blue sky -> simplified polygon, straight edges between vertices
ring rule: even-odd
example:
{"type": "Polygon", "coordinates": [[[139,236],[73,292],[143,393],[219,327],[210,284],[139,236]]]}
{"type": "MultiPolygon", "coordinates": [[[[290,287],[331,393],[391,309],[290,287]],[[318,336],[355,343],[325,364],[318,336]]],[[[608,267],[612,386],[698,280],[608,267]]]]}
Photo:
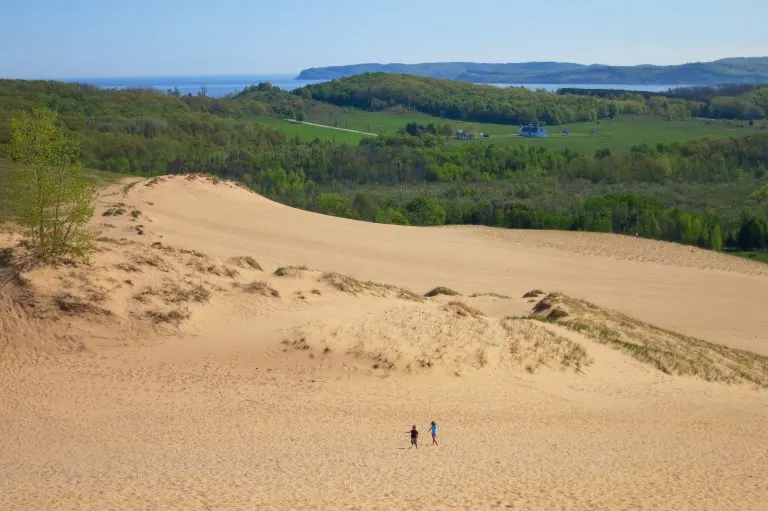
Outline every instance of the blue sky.
{"type": "Polygon", "coordinates": [[[0,77],[43,78],[253,74],[262,73],[293,73],[307,67],[372,62],[478,61],[489,62],[512,62],[545,60],[626,65],[645,63],[671,64],[736,56],[768,56],[768,0],[648,0],[633,2],[594,0],[543,0],[527,2],[516,0],[391,0],[366,2],[355,0],[0,0],[0,77]]]}

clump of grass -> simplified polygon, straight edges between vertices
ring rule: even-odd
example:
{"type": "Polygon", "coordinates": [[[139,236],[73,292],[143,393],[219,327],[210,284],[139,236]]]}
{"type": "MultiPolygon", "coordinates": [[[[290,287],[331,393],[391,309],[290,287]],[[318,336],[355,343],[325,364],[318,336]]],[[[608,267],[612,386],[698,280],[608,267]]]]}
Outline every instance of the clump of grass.
{"type": "Polygon", "coordinates": [[[123,207],[117,206],[112,206],[105,210],[102,215],[107,217],[112,216],[119,216],[123,215],[127,212],[126,211],[123,207]]]}
{"type": "Polygon", "coordinates": [[[364,285],[364,283],[352,277],[333,272],[324,273],[321,279],[328,284],[339,291],[356,295],[366,290],[369,286],[364,285]]]}
{"type": "Polygon", "coordinates": [[[507,300],[511,298],[507,295],[505,295],[493,292],[488,292],[484,293],[475,293],[470,296],[471,298],[486,297],[490,297],[507,300]]]}
{"type": "Polygon", "coordinates": [[[152,267],[164,272],[168,272],[170,268],[166,261],[162,258],[155,254],[136,254],[132,257],[132,261],[137,265],[142,266],[147,266],[152,267]]]}
{"type": "Polygon", "coordinates": [[[257,294],[263,296],[270,297],[279,298],[280,295],[278,291],[270,286],[264,281],[254,281],[243,286],[242,289],[246,292],[253,294],[257,294]]]}
{"type": "Polygon", "coordinates": [[[308,270],[307,266],[302,265],[300,266],[292,266],[280,267],[275,270],[274,274],[275,276],[284,277],[295,278],[301,276],[303,272],[308,270]]]}
{"type": "Polygon", "coordinates": [[[485,316],[482,312],[472,307],[471,307],[460,301],[452,301],[447,304],[446,309],[460,316],[474,317],[476,318],[485,316]]]}
{"type": "Polygon", "coordinates": [[[153,187],[158,184],[162,183],[166,180],[164,176],[156,176],[151,179],[145,183],[146,188],[147,187],[153,187]]]}
{"type": "Polygon", "coordinates": [[[203,259],[207,260],[208,256],[205,254],[195,250],[180,249],[179,252],[183,254],[190,255],[194,257],[199,259],[203,259]]]}
{"type": "Polygon", "coordinates": [[[135,219],[142,215],[142,212],[138,210],[133,210],[132,212],[131,210],[130,216],[135,219]]]}
{"type": "Polygon", "coordinates": [[[314,295],[318,295],[318,296],[322,294],[319,289],[312,289],[311,292],[314,295]]]}
{"type": "Polygon", "coordinates": [[[128,273],[132,273],[141,272],[141,271],[136,265],[129,263],[119,263],[114,266],[117,268],[128,273]]]}
{"type": "Polygon", "coordinates": [[[150,286],[146,286],[138,293],[134,295],[134,299],[142,303],[147,303],[150,297],[157,297],[167,304],[176,304],[192,302],[203,303],[209,301],[211,294],[209,290],[199,283],[182,286],[175,282],[167,280],[160,287],[150,286]]]}
{"type": "Polygon", "coordinates": [[[427,297],[434,297],[439,295],[450,296],[456,296],[461,294],[454,290],[443,286],[438,286],[427,292],[424,296],[427,297]]]}
{"type": "Polygon", "coordinates": [[[242,268],[249,268],[258,271],[264,271],[260,265],[253,257],[249,256],[237,256],[229,259],[230,263],[242,268]]]}
{"type": "Polygon", "coordinates": [[[166,311],[150,310],[145,312],[145,315],[151,319],[155,324],[166,323],[174,324],[178,326],[184,321],[191,317],[190,311],[186,308],[177,308],[166,311]]]}
{"type": "Polygon", "coordinates": [[[387,296],[393,294],[399,299],[421,302],[423,298],[409,290],[403,288],[371,281],[361,281],[352,277],[335,272],[323,273],[320,280],[325,282],[339,291],[355,295],[361,294],[366,292],[377,296],[387,296]]]}
{"type": "Polygon", "coordinates": [[[127,184],[123,186],[122,191],[124,195],[128,193],[133,187],[137,185],[140,181],[137,180],[127,184]]]}
{"type": "Polygon", "coordinates": [[[528,292],[523,295],[523,298],[537,298],[545,294],[542,290],[538,289],[536,289],[528,292]]]}
{"type": "Polygon", "coordinates": [[[59,309],[61,311],[67,314],[95,314],[105,316],[110,316],[114,314],[111,311],[97,306],[89,300],[81,298],[66,292],[63,292],[56,295],[53,299],[55,304],[59,309]]]}

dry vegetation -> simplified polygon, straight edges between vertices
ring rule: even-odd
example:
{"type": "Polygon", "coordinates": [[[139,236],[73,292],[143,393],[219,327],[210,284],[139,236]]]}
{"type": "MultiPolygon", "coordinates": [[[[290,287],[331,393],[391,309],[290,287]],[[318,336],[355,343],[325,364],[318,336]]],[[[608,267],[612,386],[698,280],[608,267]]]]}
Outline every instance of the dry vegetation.
{"type": "Polygon", "coordinates": [[[453,313],[459,316],[469,316],[477,318],[485,316],[482,312],[460,301],[450,301],[444,308],[445,310],[453,313]]]}
{"type": "Polygon", "coordinates": [[[151,267],[163,272],[167,272],[170,271],[171,267],[165,259],[155,254],[136,253],[132,257],[133,263],[139,267],[144,266],[151,267]]]}
{"type": "Polygon", "coordinates": [[[236,256],[238,257],[233,257],[228,260],[230,263],[241,268],[254,270],[259,271],[264,271],[260,265],[253,257],[249,256],[236,256]]]}
{"type": "Polygon", "coordinates": [[[510,296],[493,292],[486,292],[484,293],[474,293],[469,297],[472,298],[489,297],[507,300],[511,299],[510,296]]]}
{"type": "Polygon", "coordinates": [[[71,315],[81,315],[88,314],[106,316],[112,316],[113,312],[96,304],[104,301],[99,296],[87,298],[79,297],[67,292],[61,292],[53,298],[55,304],[61,312],[71,315]]]}
{"type": "Polygon", "coordinates": [[[151,310],[145,312],[145,315],[152,320],[155,324],[167,323],[179,326],[183,321],[188,320],[191,314],[188,308],[176,308],[167,311],[151,310]]]}
{"type": "Polygon", "coordinates": [[[261,296],[278,298],[280,295],[278,291],[270,286],[264,281],[254,281],[242,286],[243,291],[253,294],[261,295],[261,296]]]}
{"type": "Polygon", "coordinates": [[[531,373],[535,373],[541,365],[552,369],[567,369],[572,368],[576,373],[581,372],[593,363],[586,350],[582,345],[548,330],[544,325],[538,324],[528,319],[508,317],[501,321],[502,327],[509,333],[510,339],[509,348],[512,358],[517,361],[531,373]]]}
{"type": "Polygon", "coordinates": [[[442,286],[438,286],[427,292],[424,296],[427,297],[434,297],[439,295],[450,296],[456,296],[461,294],[452,289],[442,286]]]}
{"type": "Polygon", "coordinates": [[[102,215],[107,217],[112,216],[121,216],[126,213],[125,204],[118,204],[109,207],[104,211],[102,215]]]}
{"type": "Polygon", "coordinates": [[[166,304],[178,304],[191,302],[204,303],[210,300],[211,294],[209,290],[199,283],[195,283],[183,282],[182,285],[174,281],[168,279],[158,286],[146,285],[140,292],[135,294],[133,298],[140,303],[149,303],[152,297],[157,297],[166,304]]]}
{"type": "Polygon", "coordinates": [[[292,266],[280,267],[275,270],[274,275],[277,276],[282,277],[297,278],[304,274],[302,273],[308,270],[308,266],[292,266]]]}
{"type": "Polygon", "coordinates": [[[600,308],[588,302],[553,293],[538,302],[534,308],[534,317],[547,321],[551,321],[621,351],[670,375],[687,375],[715,382],[738,383],[749,383],[768,388],[768,357],[729,347],[712,343],[666,330],[634,319],[618,312],[600,308]]]}
{"type": "Polygon", "coordinates": [[[369,294],[381,297],[394,296],[399,299],[421,302],[422,298],[411,291],[401,287],[370,281],[361,281],[352,277],[335,272],[329,272],[323,274],[319,279],[339,291],[355,295],[364,294],[369,294]]]}

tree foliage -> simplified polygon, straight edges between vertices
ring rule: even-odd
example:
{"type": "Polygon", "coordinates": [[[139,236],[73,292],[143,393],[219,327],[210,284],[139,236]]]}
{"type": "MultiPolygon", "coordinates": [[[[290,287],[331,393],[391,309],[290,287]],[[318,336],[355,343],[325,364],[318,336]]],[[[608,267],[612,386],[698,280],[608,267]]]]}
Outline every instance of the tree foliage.
{"type": "MultiPolygon", "coordinates": [[[[273,116],[299,111],[312,103],[307,90],[291,95],[264,83],[227,98],[133,90],[108,91],[72,84],[0,80],[0,153],[10,148],[10,116],[42,103],[58,113],[57,121],[79,141],[79,153],[73,149],[63,161],[72,162],[79,158],[89,167],[147,176],[201,171],[240,181],[256,191],[290,205],[328,214],[392,224],[434,225],[467,223],[516,228],[569,229],[624,233],[709,247],[736,246],[740,231],[757,232],[753,226],[743,227],[749,217],[764,223],[767,218],[768,136],[757,134],[741,138],[636,146],[626,153],[604,150],[586,154],[569,149],[557,150],[531,144],[452,143],[448,138],[453,130],[447,125],[414,123],[404,127],[402,136],[367,138],[355,146],[333,144],[316,140],[307,144],[254,121],[250,114],[268,109],[273,116]]],[[[596,103],[607,107],[635,100],[622,97],[606,96],[596,103]]],[[[657,108],[669,113],[680,105],[660,99],[657,108]]],[[[744,245],[758,247],[757,236],[744,235],[744,245]]],[[[545,94],[541,104],[553,104],[545,94]]]]}
{"type": "Polygon", "coordinates": [[[76,140],[56,124],[56,113],[46,109],[37,109],[30,113],[24,113],[13,119],[10,140],[10,155],[15,164],[12,183],[15,201],[16,221],[26,230],[29,243],[41,258],[47,260],[66,254],[83,255],[89,247],[89,234],[84,226],[93,214],[95,199],[95,189],[89,184],[81,170],[79,162],[79,148],[76,140]]]}
{"type": "MultiPolygon", "coordinates": [[[[375,111],[397,108],[406,108],[437,116],[460,120],[505,124],[523,124],[537,122],[553,125],[601,119],[614,118],[620,114],[647,114],[670,119],[697,117],[750,120],[767,118],[768,114],[768,88],[741,88],[739,95],[708,95],[701,91],[688,93],[683,88],[664,94],[613,90],[587,90],[564,88],[555,93],[529,90],[523,87],[500,87],[409,75],[381,73],[367,73],[306,86],[294,92],[295,96],[306,97],[344,107],[352,107],[375,111]]],[[[730,89],[723,89],[722,94],[731,94],[730,89]]]]}

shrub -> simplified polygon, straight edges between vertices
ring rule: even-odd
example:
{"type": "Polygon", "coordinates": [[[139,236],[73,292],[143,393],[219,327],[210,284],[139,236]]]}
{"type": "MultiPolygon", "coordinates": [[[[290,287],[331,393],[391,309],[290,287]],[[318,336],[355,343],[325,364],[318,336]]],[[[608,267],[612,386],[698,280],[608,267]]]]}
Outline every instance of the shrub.
{"type": "Polygon", "coordinates": [[[459,295],[459,293],[449,288],[441,286],[438,286],[427,292],[424,296],[427,297],[434,297],[440,295],[451,296],[455,296],[459,295]]]}
{"type": "Polygon", "coordinates": [[[249,293],[254,294],[258,294],[264,296],[274,297],[276,298],[280,296],[277,290],[269,286],[266,282],[262,281],[255,281],[250,283],[243,286],[243,290],[249,293]]]}

